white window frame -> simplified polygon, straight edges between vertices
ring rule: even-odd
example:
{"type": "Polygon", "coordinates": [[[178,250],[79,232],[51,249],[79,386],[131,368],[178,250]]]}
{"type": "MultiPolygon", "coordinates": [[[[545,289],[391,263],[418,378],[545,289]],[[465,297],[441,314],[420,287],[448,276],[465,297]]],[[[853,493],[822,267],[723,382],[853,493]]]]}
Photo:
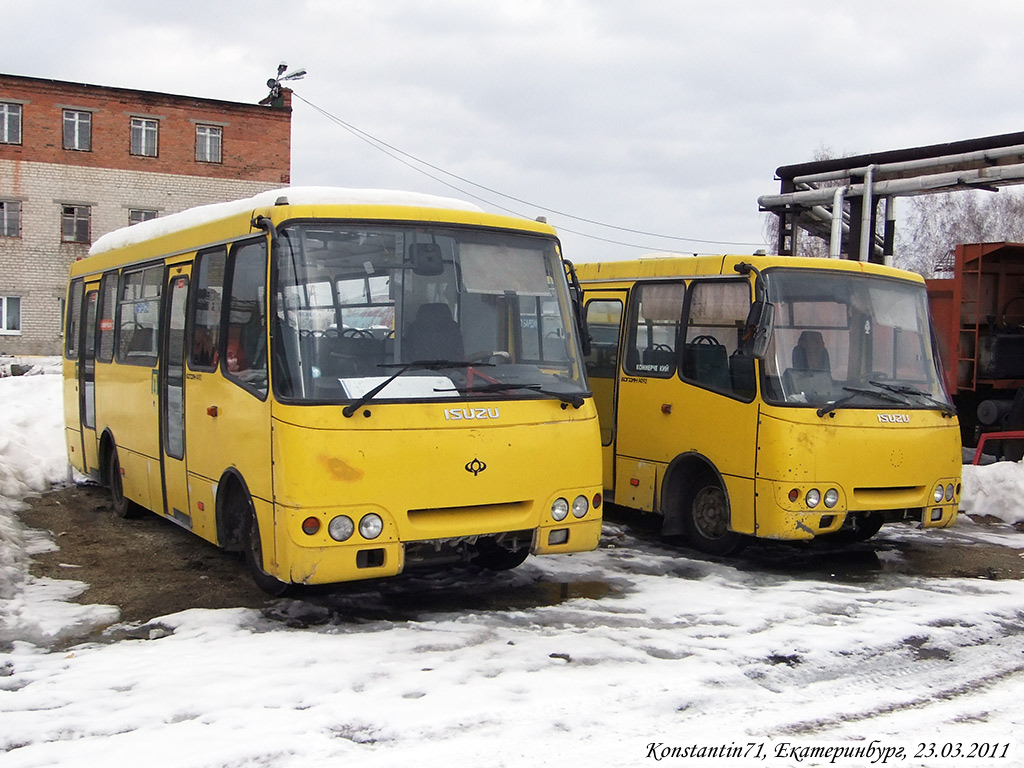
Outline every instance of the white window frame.
{"type": "Polygon", "coordinates": [[[85,110],[63,109],[62,137],[63,148],[67,150],[84,151],[91,151],[92,113],[85,110]]]}
{"type": "Polygon", "coordinates": [[[61,241],[65,243],[91,243],[91,207],[86,205],[64,204],[61,207],[61,241]]]}
{"type": "Polygon", "coordinates": [[[141,117],[131,117],[130,154],[135,156],[158,157],[159,131],[159,120],[141,117]]]}
{"type": "Polygon", "coordinates": [[[217,164],[222,163],[223,130],[220,126],[206,125],[201,124],[196,126],[196,161],[217,164]]]}
{"type": "Polygon", "coordinates": [[[0,335],[21,335],[21,296],[12,296],[0,295],[0,335]],[[17,328],[9,328],[9,319],[8,315],[14,302],[16,302],[17,319],[16,320],[17,328]]]}
{"type": "Polygon", "coordinates": [[[133,208],[129,210],[129,226],[154,219],[158,217],[158,211],[151,209],[143,209],[133,208]]]}
{"type": "Polygon", "coordinates": [[[23,110],[21,104],[6,102],[0,102],[0,143],[7,144],[22,144],[22,120],[23,110]]]}
{"type": "Polygon", "coordinates": [[[16,238],[21,237],[21,223],[22,205],[20,201],[4,200],[0,200],[0,237],[11,237],[16,238]]]}

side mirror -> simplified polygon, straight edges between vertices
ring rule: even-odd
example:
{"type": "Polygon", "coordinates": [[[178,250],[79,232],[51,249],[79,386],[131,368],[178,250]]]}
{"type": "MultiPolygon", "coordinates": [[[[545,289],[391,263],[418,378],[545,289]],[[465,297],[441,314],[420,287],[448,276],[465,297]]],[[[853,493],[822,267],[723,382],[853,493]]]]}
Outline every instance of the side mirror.
{"type": "Polygon", "coordinates": [[[766,356],[768,347],[771,339],[774,320],[774,304],[758,300],[752,303],[747,318],[743,335],[745,344],[753,358],[762,359],[766,356]]]}
{"type": "Polygon", "coordinates": [[[443,274],[444,266],[440,246],[435,243],[412,243],[409,247],[409,256],[414,274],[425,276],[436,276],[443,274]]]}

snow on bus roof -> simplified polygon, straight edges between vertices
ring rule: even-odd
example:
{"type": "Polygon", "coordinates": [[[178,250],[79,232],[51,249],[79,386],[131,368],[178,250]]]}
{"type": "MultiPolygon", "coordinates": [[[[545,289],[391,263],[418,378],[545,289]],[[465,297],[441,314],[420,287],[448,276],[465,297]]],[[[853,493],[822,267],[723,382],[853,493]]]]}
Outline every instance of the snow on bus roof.
{"type": "Polygon", "coordinates": [[[334,187],[309,187],[297,186],[265,191],[249,198],[200,206],[119,229],[99,237],[89,250],[89,256],[134,244],[186,228],[197,226],[254,209],[273,205],[283,195],[291,205],[378,205],[441,208],[478,212],[483,211],[478,206],[458,199],[412,192],[375,189],[353,189],[334,187]]]}

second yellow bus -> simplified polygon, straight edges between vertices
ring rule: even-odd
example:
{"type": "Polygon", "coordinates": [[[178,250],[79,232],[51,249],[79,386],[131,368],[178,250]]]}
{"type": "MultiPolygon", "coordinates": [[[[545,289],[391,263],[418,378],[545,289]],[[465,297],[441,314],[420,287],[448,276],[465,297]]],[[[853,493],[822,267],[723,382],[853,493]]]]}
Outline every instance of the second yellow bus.
{"type": "Polygon", "coordinates": [[[622,506],[663,515],[663,534],[684,534],[697,549],[714,554],[732,554],[753,537],[802,541],[826,535],[865,540],[890,521],[915,520],[925,527],[947,527],[955,521],[959,502],[961,453],[956,415],[943,387],[934,354],[924,281],[917,274],[854,261],[754,256],[675,256],[577,265],[592,345],[587,367],[601,422],[606,499],[622,506]]]}

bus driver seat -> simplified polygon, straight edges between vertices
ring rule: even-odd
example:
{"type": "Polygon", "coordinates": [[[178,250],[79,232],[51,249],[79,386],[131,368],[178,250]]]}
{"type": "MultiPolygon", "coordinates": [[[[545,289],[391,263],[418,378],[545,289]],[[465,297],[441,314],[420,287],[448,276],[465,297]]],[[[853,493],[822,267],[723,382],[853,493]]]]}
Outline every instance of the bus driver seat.
{"type": "Polygon", "coordinates": [[[793,368],[800,370],[830,372],[830,362],[828,350],[825,346],[822,335],[819,331],[803,331],[800,336],[792,354],[793,368]]]}
{"type": "Polygon", "coordinates": [[[454,320],[447,303],[427,303],[419,306],[415,319],[406,329],[405,336],[406,350],[404,356],[407,361],[430,360],[442,360],[461,361],[465,356],[460,326],[454,320]]]}

